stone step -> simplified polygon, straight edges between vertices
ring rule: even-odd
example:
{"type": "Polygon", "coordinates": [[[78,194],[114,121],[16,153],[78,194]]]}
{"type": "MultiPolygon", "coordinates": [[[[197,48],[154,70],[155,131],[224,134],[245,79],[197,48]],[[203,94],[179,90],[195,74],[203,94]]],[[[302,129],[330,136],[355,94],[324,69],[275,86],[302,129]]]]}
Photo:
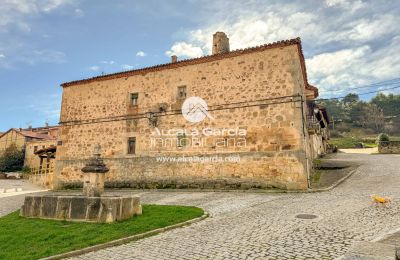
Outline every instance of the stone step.
{"type": "Polygon", "coordinates": [[[20,188],[1,188],[0,191],[0,193],[9,193],[16,192],[20,192],[24,189],[20,188]]]}

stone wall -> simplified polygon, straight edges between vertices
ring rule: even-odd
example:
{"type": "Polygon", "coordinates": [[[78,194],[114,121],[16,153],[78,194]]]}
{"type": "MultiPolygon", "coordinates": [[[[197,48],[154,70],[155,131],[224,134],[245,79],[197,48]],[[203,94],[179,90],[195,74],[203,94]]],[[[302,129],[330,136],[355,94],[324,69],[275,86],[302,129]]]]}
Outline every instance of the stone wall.
{"type": "Polygon", "coordinates": [[[400,141],[390,141],[388,142],[380,142],[379,146],[378,144],[378,149],[379,153],[390,154],[400,154],[400,141]]]}
{"type": "Polygon", "coordinates": [[[59,139],[63,144],[57,148],[56,175],[59,184],[83,179],[80,170],[83,165],[83,161],[91,156],[95,143],[101,145],[106,164],[111,170],[105,175],[108,181],[129,181],[133,183],[180,183],[184,185],[192,183],[209,183],[206,185],[219,186],[229,183],[235,185],[252,185],[264,187],[271,186],[290,189],[306,189],[311,153],[308,143],[308,137],[303,120],[306,105],[300,101],[305,99],[305,84],[297,44],[203,63],[161,70],[107,80],[101,80],[64,87],[61,114],[61,127],[59,139]],[[188,123],[181,114],[180,109],[184,100],[179,99],[177,91],[179,86],[187,86],[187,97],[196,96],[203,98],[207,102],[212,119],[208,118],[197,124],[188,123]],[[194,163],[156,162],[160,156],[180,157],[185,156],[218,156],[223,159],[233,155],[240,158],[240,161],[219,163],[194,163]],[[179,138],[177,133],[173,134],[174,140],[166,146],[170,140],[165,137],[157,138],[157,131],[169,130],[178,128],[190,131],[198,129],[200,133],[195,140],[188,134],[184,136],[189,140],[185,145],[173,145],[179,138]],[[216,137],[201,133],[205,129],[237,129],[246,131],[246,137],[224,133],[216,137]],[[134,155],[128,154],[128,140],[131,136],[136,138],[136,151],[134,155]],[[139,93],[138,106],[130,105],[130,93],[139,93]],[[146,112],[154,112],[157,120],[151,124],[146,112]],[[160,106],[167,111],[160,114],[160,106]]]}

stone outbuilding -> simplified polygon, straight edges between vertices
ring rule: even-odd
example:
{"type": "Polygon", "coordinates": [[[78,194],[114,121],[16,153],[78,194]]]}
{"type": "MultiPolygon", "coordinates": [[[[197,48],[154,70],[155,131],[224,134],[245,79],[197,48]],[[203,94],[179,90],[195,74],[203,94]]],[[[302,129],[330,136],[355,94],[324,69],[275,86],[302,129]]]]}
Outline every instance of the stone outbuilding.
{"type": "Polygon", "coordinates": [[[318,95],[318,89],[308,83],[306,69],[300,38],[272,43],[250,48],[230,51],[228,35],[218,31],[213,37],[212,55],[179,61],[175,55],[170,63],[64,83],[62,84],[63,92],[54,183],[58,188],[84,180],[81,169],[90,157],[94,146],[98,144],[103,148],[102,158],[110,170],[105,176],[106,186],[122,187],[175,188],[255,188],[308,189],[314,158],[324,153],[324,143],[329,137],[326,118],[323,109],[315,109],[313,101],[318,95]]]}

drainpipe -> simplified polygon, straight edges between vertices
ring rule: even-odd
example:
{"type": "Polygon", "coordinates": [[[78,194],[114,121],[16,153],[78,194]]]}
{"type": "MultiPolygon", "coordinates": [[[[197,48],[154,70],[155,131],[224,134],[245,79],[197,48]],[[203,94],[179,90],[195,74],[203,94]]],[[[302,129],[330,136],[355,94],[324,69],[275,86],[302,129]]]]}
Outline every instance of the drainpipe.
{"type": "Polygon", "coordinates": [[[304,140],[303,140],[305,151],[306,168],[307,174],[307,187],[309,188],[311,187],[310,182],[310,168],[308,156],[308,152],[309,148],[307,144],[306,127],[306,121],[304,115],[304,101],[303,96],[299,94],[301,98],[301,109],[303,130],[303,134],[304,140]]]}

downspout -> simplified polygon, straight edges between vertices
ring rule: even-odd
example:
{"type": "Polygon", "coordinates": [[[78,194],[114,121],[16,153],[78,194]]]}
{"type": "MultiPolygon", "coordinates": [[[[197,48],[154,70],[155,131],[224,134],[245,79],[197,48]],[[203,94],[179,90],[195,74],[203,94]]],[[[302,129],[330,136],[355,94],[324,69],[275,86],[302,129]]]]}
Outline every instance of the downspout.
{"type": "Polygon", "coordinates": [[[304,116],[304,100],[302,94],[301,97],[301,106],[302,122],[303,134],[304,140],[303,140],[305,152],[306,167],[307,175],[307,187],[309,188],[311,187],[310,182],[310,168],[308,156],[308,149],[306,131],[306,125],[305,127],[306,122],[304,116]]]}

